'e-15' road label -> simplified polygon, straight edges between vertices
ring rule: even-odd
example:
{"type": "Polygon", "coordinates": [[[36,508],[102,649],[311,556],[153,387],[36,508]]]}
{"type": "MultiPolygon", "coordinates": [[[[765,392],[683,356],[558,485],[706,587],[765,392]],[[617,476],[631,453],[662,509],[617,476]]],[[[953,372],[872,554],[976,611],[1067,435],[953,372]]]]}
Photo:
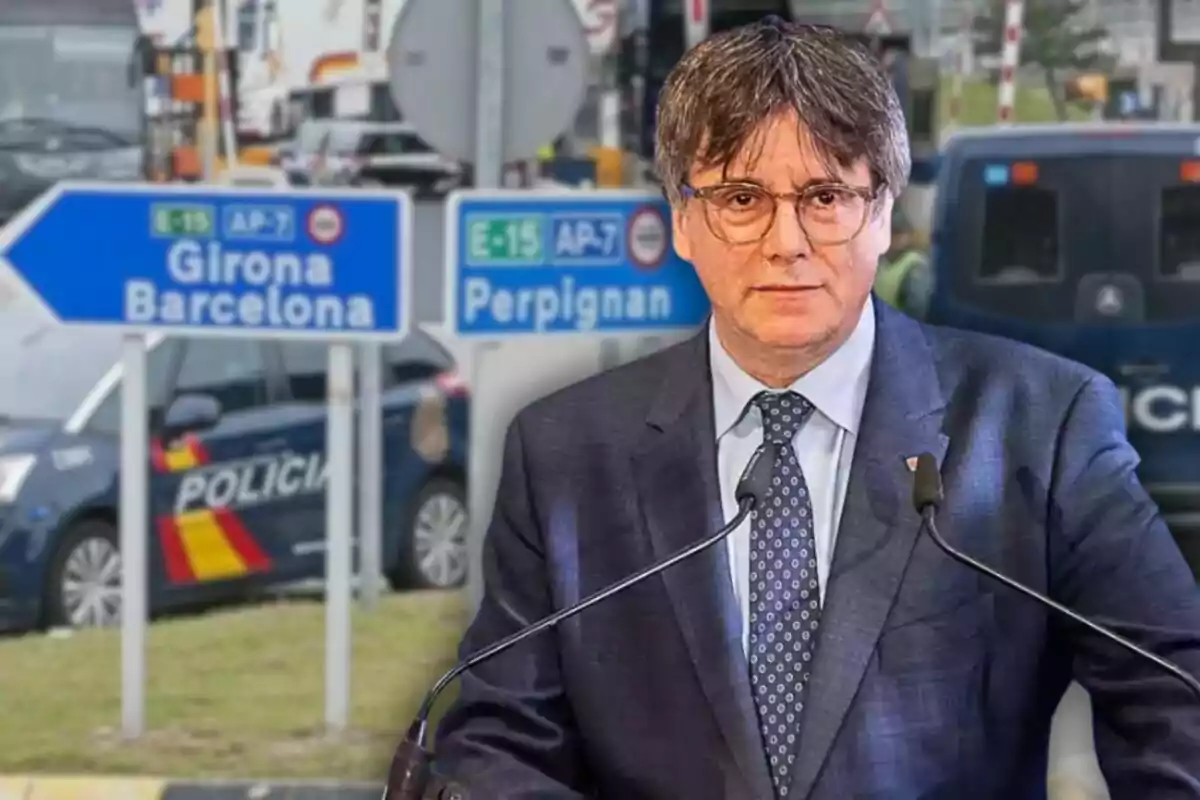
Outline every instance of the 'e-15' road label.
{"type": "Polygon", "coordinates": [[[537,266],[619,266],[626,257],[625,221],[618,213],[563,212],[550,214],[478,214],[468,216],[466,265],[474,267],[537,266]]]}

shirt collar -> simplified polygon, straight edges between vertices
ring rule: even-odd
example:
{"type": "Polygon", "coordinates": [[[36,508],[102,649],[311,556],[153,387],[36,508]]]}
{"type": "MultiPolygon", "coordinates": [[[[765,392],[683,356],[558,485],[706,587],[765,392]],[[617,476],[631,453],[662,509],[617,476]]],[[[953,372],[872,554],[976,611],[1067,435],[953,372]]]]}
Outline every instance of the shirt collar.
{"type": "MultiPolygon", "coordinates": [[[[849,433],[857,434],[865,401],[875,337],[875,313],[873,304],[868,297],[858,323],[848,339],[831,355],[788,387],[810,401],[817,411],[849,433]]],[[[710,368],[713,378],[714,419],[718,439],[739,422],[752,398],[768,388],[737,365],[721,343],[711,317],[708,326],[710,368]]]]}

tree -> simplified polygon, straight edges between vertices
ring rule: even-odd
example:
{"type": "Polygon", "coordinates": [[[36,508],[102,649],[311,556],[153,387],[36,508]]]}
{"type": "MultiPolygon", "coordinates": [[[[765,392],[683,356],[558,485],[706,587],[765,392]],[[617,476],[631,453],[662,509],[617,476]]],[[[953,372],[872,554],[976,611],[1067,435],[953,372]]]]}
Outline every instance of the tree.
{"type": "MultiPolygon", "coordinates": [[[[1023,30],[1020,45],[1020,64],[1036,66],[1042,69],[1046,85],[1060,120],[1065,120],[1067,115],[1065,94],[1060,79],[1063,73],[1082,72],[1100,69],[1112,62],[1100,47],[1109,35],[1105,27],[1092,24],[1079,16],[1090,4],[1085,0],[1026,0],[1023,16],[1023,30]]],[[[984,10],[974,20],[972,29],[976,52],[982,55],[1000,55],[1004,38],[1006,0],[983,0],[984,10]]]]}

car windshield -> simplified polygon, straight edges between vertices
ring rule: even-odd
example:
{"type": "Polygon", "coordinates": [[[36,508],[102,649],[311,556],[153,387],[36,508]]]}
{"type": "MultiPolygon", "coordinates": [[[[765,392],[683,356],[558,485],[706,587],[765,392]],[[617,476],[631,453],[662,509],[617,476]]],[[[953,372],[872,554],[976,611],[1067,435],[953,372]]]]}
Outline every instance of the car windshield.
{"type": "Polygon", "coordinates": [[[0,25],[0,149],[19,149],[52,141],[63,149],[97,149],[128,146],[141,140],[141,86],[130,84],[130,68],[137,31],[124,26],[0,25]]]}
{"type": "Polygon", "coordinates": [[[116,331],[84,331],[58,324],[31,301],[5,287],[0,290],[0,417],[15,419],[43,418],[64,420],[72,414],[105,373],[116,363],[120,356],[120,333],[116,331]]]}

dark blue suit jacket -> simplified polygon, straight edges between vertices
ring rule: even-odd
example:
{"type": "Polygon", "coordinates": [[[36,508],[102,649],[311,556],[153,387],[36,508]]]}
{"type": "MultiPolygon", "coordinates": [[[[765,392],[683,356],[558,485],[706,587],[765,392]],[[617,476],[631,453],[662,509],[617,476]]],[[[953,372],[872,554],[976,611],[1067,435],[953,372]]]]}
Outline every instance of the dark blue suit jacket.
{"type": "MultiPolygon", "coordinates": [[[[1004,340],[922,325],[876,301],[878,325],[870,386],[834,557],[790,797],[802,800],[1045,798],[1050,719],[1072,676],[1092,693],[1099,760],[1115,799],[1200,798],[1200,704],[1176,681],[1089,633],[1062,623],[1033,602],[949,559],[918,531],[906,458],[931,450],[942,465],[946,495],[940,523],[946,538],[977,558],[1091,616],[1120,623],[1121,632],[1200,676],[1200,600],[1192,574],[1134,472],[1138,459],[1127,441],[1119,396],[1110,380],[1077,364],[1004,340]]],[[[460,697],[439,727],[437,767],[464,782],[476,798],[716,799],[772,797],[766,761],[756,724],[724,547],[717,547],[467,674],[460,697]]],[[[576,384],[522,410],[508,431],[500,485],[485,551],[486,596],[462,644],[464,656],[682,547],[721,526],[706,335],[576,384]]]]}

